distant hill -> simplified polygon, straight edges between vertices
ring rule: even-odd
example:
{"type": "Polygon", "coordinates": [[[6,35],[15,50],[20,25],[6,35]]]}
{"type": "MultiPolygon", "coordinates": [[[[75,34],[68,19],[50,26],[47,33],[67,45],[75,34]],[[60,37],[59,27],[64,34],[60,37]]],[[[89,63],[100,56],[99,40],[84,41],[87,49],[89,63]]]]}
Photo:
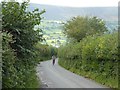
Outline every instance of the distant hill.
{"type": "Polygon", "coordinates": [[[31,3],[29,6],[29,10],[31,11],[35,8],[39,8],[39,10],[45,9],[46,11],[47,12],[43,14],[43,17],[48,20],[67,20],[71,18],[72,17],[80,15],[81,16],[96,16],[105,20],[106,21],[117,21],[118,17],[118,8],[116,7],[78,7],[80,8],[76,7],[69,7],[57,6],[47,5],[35,4],[31,3]]]}

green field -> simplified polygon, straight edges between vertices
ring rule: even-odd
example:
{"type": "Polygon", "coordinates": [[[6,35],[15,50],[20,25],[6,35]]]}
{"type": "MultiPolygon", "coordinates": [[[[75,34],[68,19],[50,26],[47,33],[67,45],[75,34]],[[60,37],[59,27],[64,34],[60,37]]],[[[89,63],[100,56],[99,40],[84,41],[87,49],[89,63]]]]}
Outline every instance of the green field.
{"type": "Polygon", "coordinates": [[[44,20],[40,23],[42,24],[39,26],[43,31],[43,35],[44,33],[43,37],[45,38],[46,42],[45,43],[49,44],[47,45],[52,45],[58,47],[66,42],[66,38],[62,32],[62,28],[63,24],[62,25],[63,21],[48,20],[44,20]]]}

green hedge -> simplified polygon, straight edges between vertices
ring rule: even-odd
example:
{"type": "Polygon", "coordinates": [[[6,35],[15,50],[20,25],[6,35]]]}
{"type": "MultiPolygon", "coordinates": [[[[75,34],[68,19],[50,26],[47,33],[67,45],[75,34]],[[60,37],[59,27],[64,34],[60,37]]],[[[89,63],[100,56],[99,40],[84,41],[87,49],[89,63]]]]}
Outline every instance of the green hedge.
{"type": "Polygon", "coordinates": [[[65,46],[60,47],[58,53],[59,58],[60,56],[59,64],[68,69],[78,74],[83,75],[86,77],[94,79],[99,82],[113,88],[117,88],[118,86],[118,59],[119,61],[118,54],[118,33],[114,33],[110,34],[105,34],[101,36],[97,35],[92,36],[88,36],[79,42],[80,43],[69,44],[65,46]]]}
{"type": "MultiPolygon", "coordinates": [[[[40,84],[39,86],[39,82],[36,75],[35,67],[37,63],[36,64],[36,60],[33,60],[33,58],[26,60],[27,59],[21,60],[16,57],[16,54],[13,49],[12,50],[9,44],[9,42],[13,42],[12,37],[12,35],[11,34],[3,33],[2,47],[3,51],[2,56],[2,88],[39,88],[40,84]],[[31,63],[28,63],[28,61],[30,61],[31,59],[31,63]],[[23,61],[25,62],[22,62],[23,61]]],[[[34,59],[36,59],[35,57],[34,59]]]]}
{"type": "Polygon", "coordinates": [[[29,2],[24,2],[20,3],[16,2],[2,2],[2,36],[3,34],[2,43],[2,83],[2,88],[39,88],[40,85],[39,84],[36,74],[35,68],[38,63],[37,56],[35,50],[36,50],[34,46],[38,41],[42,41],[43,40],[42,35],[42,30],[38,28],[35,31],[34,27],[35,25],[39,25],[41,21],[41,14],[45,12],[44,10],[40,12],[38,11],[40,10],[36,9],[31,12],[27,10],[29,2]]]}

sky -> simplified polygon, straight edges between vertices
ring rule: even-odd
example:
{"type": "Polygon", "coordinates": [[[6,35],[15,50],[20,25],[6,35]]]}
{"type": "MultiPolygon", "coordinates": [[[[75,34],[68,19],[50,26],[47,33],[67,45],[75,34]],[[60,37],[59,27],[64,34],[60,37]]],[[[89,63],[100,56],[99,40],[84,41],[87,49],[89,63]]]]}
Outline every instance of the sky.
{"type": "MultiPolygon", "coordinates": [[[[119,0],[30,0],[31,3],[43,4],[52,5],[61,6],[76,7],[103,7],[114,6],[118,6],[118,4],[119,0]]],[[[16,0],[20,2],[23,1],[25,0],[23,0],[16,0]]],[[[2,0],[0,0],[0,1],[4,1],[2,0]]]]}
{"type": "Polygon", "coordinates": [[[107,6],[118,6],[118,4],[119,0],[30,0],[31,3],[45,4],[52,5],[64,6],[75,7],[97,7],[95,6],[100,7],[104,6],[102,7],[107,6]]]}

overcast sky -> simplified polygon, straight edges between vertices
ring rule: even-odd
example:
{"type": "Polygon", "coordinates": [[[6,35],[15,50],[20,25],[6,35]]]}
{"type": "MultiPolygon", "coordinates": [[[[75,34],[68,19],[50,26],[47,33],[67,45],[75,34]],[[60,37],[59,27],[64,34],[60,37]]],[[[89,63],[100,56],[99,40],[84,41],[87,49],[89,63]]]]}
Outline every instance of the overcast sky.
{"type": "MultiPolygon", "coordinates": [[[[107,6],[105,7],[112,6],[118,6],[118,4],[119,0],[30,0],[31,3],[45,4],[50,5],[64,6],[77,7],[104,7],[107,6]]],[[[19,1],[25,1],[23,0],[16,0],[19,1]]]]}
{"type": "Polygon", "coordinates": [[[65,6],[78,7],[88,7],[91,6],[89,7],[93,6],[91,7],[102,6],[118,6],[118,4],[119,0],[29,0],[33,3],[45,4],[54,5],[65,6]]]}

